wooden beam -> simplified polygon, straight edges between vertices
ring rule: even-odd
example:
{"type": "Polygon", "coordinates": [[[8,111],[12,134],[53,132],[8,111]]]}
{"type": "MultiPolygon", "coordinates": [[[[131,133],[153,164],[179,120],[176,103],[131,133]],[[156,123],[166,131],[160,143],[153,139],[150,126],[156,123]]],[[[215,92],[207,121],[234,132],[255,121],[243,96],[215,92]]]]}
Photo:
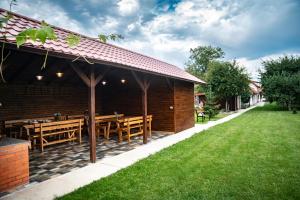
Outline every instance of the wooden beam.
{"type": "Polygon", "coordinates": [[[89,88],[90,86],[90,80],[85,73],[82,72],[74,63],[70,63],[70,65],[77,74],[83,81],[89,88]]]}
{"type": "Polygon", "coordinates": [[[167,83],[170,90],[171,89],[173,92],[174,88],[174,82],[171,82],[171,80],[169,78],[165,77],[167,83]]]}
{"type": "Polygon", "coordinates": [[[98,74],[98,75],[95,80],[95,86],[101,81],[110,69],[110,67],[106,69],[102,74],[98,74]]]}
{"type": "Polygon", "coordinates": [[[147,104],[148,89],[150,85],[150,80],[147,80],[144,76],[142,80],[134,71],[131,71],[135,79],[139,85],[142,91],[142,103],[143,121],[143,142],[145,145],[148,141],[148,137],[147,122],[147,108],[148,102],[147,104]]]}
{"type": "Polygon", "coordinates": [[[144,92],[143,90],[142,100],[142,104],[143,116],[143,143],[146,144],[147,144],[148,140],[147,121],[147,88],[144,92]]]}
{"type": "Polygon", "coordinates": [[[93,163],[97,162],[96,161],[96,142],[95,123],[95,81],[94,70],[94,66],[91,66],[90,78],[89,87],[89,128],[89,132],[90,150],[90,161],[93,163]]]}

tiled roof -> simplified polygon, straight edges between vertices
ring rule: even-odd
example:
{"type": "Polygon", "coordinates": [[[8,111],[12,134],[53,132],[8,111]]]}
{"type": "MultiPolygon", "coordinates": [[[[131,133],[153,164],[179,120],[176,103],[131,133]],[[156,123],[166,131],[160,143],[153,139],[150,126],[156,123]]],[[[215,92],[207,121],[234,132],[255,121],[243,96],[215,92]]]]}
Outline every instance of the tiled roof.
{"type": "MultiPolygon", "coordinates": [[[[57,41],[47,41],[43,45],[39,42],[27,42],[25,46],[38,49],[47,49],[52,52],[63,54],[69,56],[76,56],[81,55],[88,59],[106,63],[112,65],[117,64],[128,68],[147,72],[189,81],[199,83],[205,83],[205,82],[175,66],[159,60],[113,45],[101,42],[95,39],[81,35],[81,40],[78,46],[72,47],[68,46],[64,38],[66,38],[68,34],[73,32],[64,29],[52,26],[58,37],[57,41]]],[[[5,28],[0,31],[1,35],[6,34],[8,43],[15,43],[15,37],[20,32],[27,28],[33,27],[35,28],[39,27],[41,22],[18,14],[13,13],[13,18],[9,20],[5,28]]],[[[0,16],[3,16],[6,10],[0,8],[0,16]]]]}

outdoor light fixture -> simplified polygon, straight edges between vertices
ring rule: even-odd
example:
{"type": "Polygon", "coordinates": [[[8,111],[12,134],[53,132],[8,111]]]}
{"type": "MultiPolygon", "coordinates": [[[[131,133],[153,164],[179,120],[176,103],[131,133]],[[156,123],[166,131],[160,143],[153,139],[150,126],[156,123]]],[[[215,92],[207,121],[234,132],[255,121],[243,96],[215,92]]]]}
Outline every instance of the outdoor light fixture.
{"type": "Polygon", "coordinates": [[[36,76],[37,80],[42,80],[43,78],[43,76],[42,75],[38,75],[36,76]]]}
{"type": "Polygon", "coordinates": [[[102,85],[106,85],[107,82],[104,80],[103,82],[102,80],[102,85]]]}
{"type": "Polygon", "coordinates": [[[125,84],[126,80],[125,79],[121,79],[121,83],[124,84],[125,84]]]}
{"type": "Polygon", "coordinates": [[[57,77],[61,78],[63,75],[63,73],[62,72],[58,72],[56,73],[57,77]]]}

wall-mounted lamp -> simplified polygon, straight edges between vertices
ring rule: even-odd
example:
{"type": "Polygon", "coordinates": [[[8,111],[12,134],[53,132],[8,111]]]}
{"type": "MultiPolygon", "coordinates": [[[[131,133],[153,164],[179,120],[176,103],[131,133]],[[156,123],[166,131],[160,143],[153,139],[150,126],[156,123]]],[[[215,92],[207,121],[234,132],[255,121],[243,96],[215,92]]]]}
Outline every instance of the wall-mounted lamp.
{"type": "Polygon", "coordinates": [[[56,74],[58,78],[61,78],[62,77],[64,73],[60,72],[57,72],[56,74]]]}
{"type": "Polygon", "coordinates": [[[126,83],[126,80],[125,79],[121,79],[121,83],[124,84],[126,83]]]}
{"type": "Polygon", "coordinates": [[[108,83],[105,81],[106,80],[102,81],[102,85],[106,85],[108,83]]]}
{"type": "Polygon", "coordinates": [[[42,75],[37,75],[36,77],[38,81],[39,79],[39,81],[43,79],[43,76],[42,75]]]}

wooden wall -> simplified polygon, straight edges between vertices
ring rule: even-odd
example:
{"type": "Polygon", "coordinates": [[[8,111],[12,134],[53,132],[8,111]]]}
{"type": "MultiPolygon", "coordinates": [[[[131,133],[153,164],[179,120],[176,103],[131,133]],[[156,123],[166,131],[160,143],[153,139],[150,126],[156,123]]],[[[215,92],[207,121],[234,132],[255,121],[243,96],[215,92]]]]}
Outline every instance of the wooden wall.
{"type": "MultiPolygon", "coordinates": [[[[88,97],[87,88],[77,87],[79,88],[69,87],[56,87],[33,85],[16,85],[2,84],[0,87],[0,102],[3,104],[0,108],[0,120],[22,119],[40,117],[51,116],[55,113],[59,112],[63,114],[73,115],[74,114],[82,114],[87,108],[88,97]]],[[[96,104],[96,112],[101,112],[101,104],[96,104]]]]}
{"type": "Polygon", "coordinates": [[[174,107],[174,96],[173,91],[168,85],[165,79],[166,78],[156,78],[158,79],[153,79],[148,92],[148,113],[153,115],[153,130],[165,131],[170,132],[175,132],[174,121],[174,110],[169,108],[171,107],[169,106],[174,107]]]}
{"type": "MultiPolygon", "coordinates": [[[[151,78],[151,84],[148,91],[148,114],[153,114],[153,122],[152,126],[153,130],[172,132],[174,132],[174,114],[173,110],[170,110],[170,106],[174,106],[173,92],[168,86],[166,82],[165,78],[157,77],[151,78]]],[[[142,94],[141,90],[135,81],[131,78],[131,82],[126,85],[115,84],[104,88],[102,92],[103,101],[102,106],[104,114],[110,114],[116,111],[119,113],[123,113],[126,115],[142,115],[142,94]]]]}
{"type": "Polygon", "coordinates": [[[194,112],[194,87],[193,83],[186,82],[182,81],[175,81],[174,90],[174,94],[175,116],[174,114],[175,121],[175,132],[179,132],[186,129],[193,127],[195,125],[194,112]]]}

